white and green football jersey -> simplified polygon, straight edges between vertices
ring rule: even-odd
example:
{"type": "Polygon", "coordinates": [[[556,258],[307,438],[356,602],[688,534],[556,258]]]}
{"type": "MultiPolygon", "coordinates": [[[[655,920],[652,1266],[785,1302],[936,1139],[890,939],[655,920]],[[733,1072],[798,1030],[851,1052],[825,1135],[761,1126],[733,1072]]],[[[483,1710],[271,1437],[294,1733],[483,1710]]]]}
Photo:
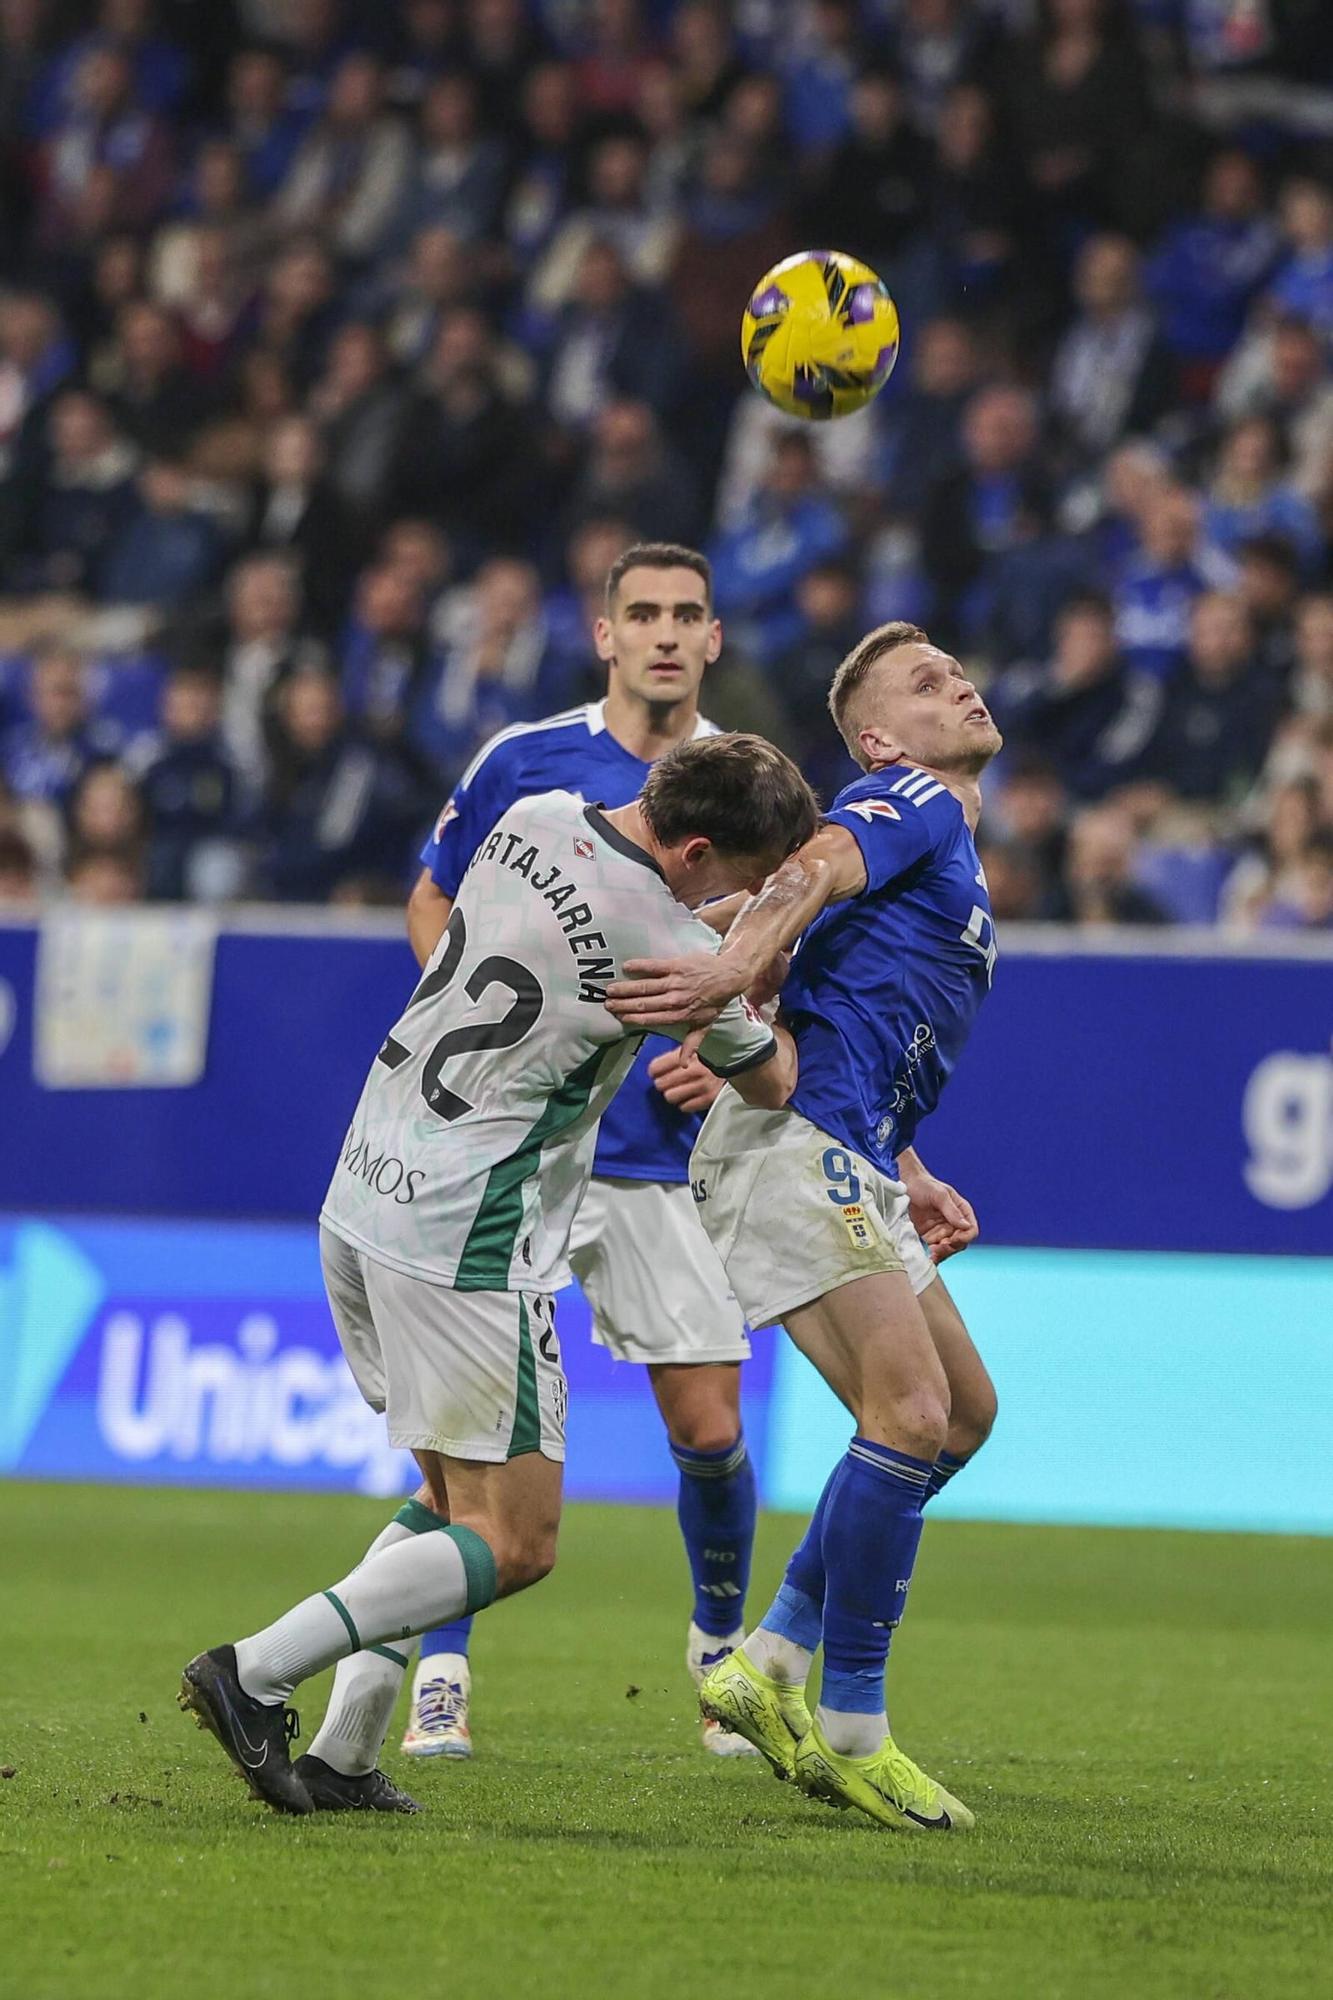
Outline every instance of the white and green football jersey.
{"type": "MultiPolygon", "coordinates": [[[[570,1227],[590,1176],[598,1119],[633,1060],[641,1036],[624,1030],[602,1003],[626,960],[718,948],[718,937],[673,897],[655,863],[599,812],[568,792],[552,791],[516,802],[479,846],[463,878],[449,923],[407,1007],[384,1042],[367,1078],[325,1200],[321,1220],[365,1254],[397,1270],[461,1290],[553,1290],[568,1282],[567,1249],[570,1227]]],[[[741,1001],[733,1001],[710,1030],[701,1053],[718,1074],[735,1074],[767,1058],[775,1046],[771,1030],[741,1001]]]]}

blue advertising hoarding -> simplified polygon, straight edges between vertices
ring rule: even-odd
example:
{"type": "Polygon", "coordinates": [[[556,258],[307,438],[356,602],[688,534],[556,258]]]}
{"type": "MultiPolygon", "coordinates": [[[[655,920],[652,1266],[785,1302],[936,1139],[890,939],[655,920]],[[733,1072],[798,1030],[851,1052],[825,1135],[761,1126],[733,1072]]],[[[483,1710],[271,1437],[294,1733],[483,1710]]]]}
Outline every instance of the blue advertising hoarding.
{"type": "MultiPolygon", "coordinates": [[[[1208,939],[1086,940],[1039,932],[1006,936],[994,994],[922,1146],[929,1160],[973,1199],[984,1241],[947,1272],[1000,1387],[1002,1418],[988,1450],[940,1502],[940,1511],[985,1517],[1333,1531],[1333,999],[1333,949],[1315,940],[1248,955],[1208,939]]],[[[312,1222],[368,1061],[414,978],[397,922],[350,931],[330,914],[233,919],[218,938],[202,1074],[180,1088],[46,1088],[35,1073],[37,932],[0,922],[0,1474],[396,1491],[412,1473],[355,1394],[323,1302],[312,1222]]],[[[616,1365],[588,1340],[587,1308],[575,1290],[561,1302],[561,1333],[571,1385],[569,1491],[589,1497],[668,1499],[675,1480],[642,1371],[616,1365]]],[[[746,1430],[768,1504],[808,1508],[845,1437],[847,1419],[780,1334],[761,1334],[745,1376],[746,1430]]]]}
{"type": "MultiPolygon", "coordinates": [[[[939,1513],[966,1517],[1333,1533],[1333,1260],[976,1248],[949,1266],[948,1279],[996,1376],[1002,1414],[991,1444],[938,1502],[939,1513]]],[[[411,1463],[385,1443],[383,1422],[361,1403],[337,1346],[322,1289],[312,1226],[0,1219],[0,1474],[175,1484],[311,1487],[394,1494],[412,1480],[411,1463]]],[[[557,1320],[571,1389],[567,1489],[573,1497],[668,1501],[676,1483],[643,1370],[616,1363],[589,1342],[587,1306],[574,1290],[561,1297],[557,1320]]],[[[846,1442],[850,1420],[784,1336],[762,1332],[745,1375],[745,1423],[766,1504],[807,1511],[846,1442]]]]}
{"type": "MultiPolygon", "coordinates": [[[[1212,937],[1200,952],[1156,946],[1138,956],[1078,939],[1003,933],[994,993],[921,1145],[929,1160],[974,1200],[987,1242],[1057,1247],[1333,1255],[1333,948],[1279,946],[1263,957],[1226,953],[1212,937]]],[[[0,923],[0,1208],[298,1220],[315,1215],[373,1052],[413,985],[413,961],[395,923],[387,933],[346,934],[324,916],[305,936],[226,928],[218,941],[206,1064],[199,1083],[183,1089],[44,1089],[34,1078],[35,931],[0,923]]]]}

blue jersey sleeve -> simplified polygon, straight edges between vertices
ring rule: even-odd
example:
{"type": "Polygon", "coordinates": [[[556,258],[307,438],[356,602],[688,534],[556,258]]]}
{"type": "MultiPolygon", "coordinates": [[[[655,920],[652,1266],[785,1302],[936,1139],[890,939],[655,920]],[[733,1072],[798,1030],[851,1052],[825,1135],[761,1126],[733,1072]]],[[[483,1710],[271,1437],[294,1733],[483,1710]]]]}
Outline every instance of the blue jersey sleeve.
{"type": "Polygon", "coordinates": [[[945,786],[925,773],[887,773],[888,784],[862,781],[847,789],[824,817],[828,822],[845,827],[859,844],[867,875],[867,891],[878,891],[903,876],[955,834],[960,808],[945,786]]]}
{"type": "Polygon", "coordinates": [[[462,777],[431,831],[419,859],[443,894],[455,898],[463,877],[477,847],[507,809],[527,790],[509,744],[482,751],[462,777]]]}

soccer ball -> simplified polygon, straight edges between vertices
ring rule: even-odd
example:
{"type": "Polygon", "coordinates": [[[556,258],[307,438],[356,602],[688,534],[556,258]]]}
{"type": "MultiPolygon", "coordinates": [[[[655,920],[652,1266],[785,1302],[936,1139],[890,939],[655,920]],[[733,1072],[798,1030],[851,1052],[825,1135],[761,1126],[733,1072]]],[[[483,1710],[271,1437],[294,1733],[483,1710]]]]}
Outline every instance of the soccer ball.
{"type": "Polygon", "coordinates": [[[760,280],[744,311],[741,333],[742,357],[752,384],[782,411],[805,419],[824,420],[849,414],[865,406],[885,384],[897,359],[900,333],[897,309],[883,282],[869,267],[842,251],[815,250],[798,253],[777,264],[760,280]]]}

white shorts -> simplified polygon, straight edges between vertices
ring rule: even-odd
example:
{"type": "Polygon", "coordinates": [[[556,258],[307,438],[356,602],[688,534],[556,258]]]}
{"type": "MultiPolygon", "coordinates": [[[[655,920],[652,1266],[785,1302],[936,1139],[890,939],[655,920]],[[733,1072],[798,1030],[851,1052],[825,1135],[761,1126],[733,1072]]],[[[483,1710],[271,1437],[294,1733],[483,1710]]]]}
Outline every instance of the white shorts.
{"type": "Polygon", "coordinates": [[[554,1304],[550,1295],[533,1292],[458,1291],[382,1266],[322,1224],[319,1240],[324,1279],[342,1350],[364,1400],[386,1416],[392,1445],[482,1463],[501,1462],[534,1451],[563,1463],[568,1394],[554,1323],[554,1304]]]}
{"type": "Polygon", "coordinates": [[[696,1207],[752,1327],[762,1327],[860,1276],[903,1269],[917,1295],[936,1279],[936,1270],[909,1216],[906,1190],[793,1110],[766,1111],[747,1107],[735,1092],[724,1092],[707,1116],[690,1159],[696,1207]]]}
{"type": "Polygon", "coordinates": [[[620,1359],[640,1363],[731,1363],[747,1359],[751,1351],[743,1315],[722,1265],[697,1218],[688,1186],[626,1179],[592,1179],[577,1214],[570,1243],[570,1263],[592,1307],[594,1340],[620,1359]]]}

